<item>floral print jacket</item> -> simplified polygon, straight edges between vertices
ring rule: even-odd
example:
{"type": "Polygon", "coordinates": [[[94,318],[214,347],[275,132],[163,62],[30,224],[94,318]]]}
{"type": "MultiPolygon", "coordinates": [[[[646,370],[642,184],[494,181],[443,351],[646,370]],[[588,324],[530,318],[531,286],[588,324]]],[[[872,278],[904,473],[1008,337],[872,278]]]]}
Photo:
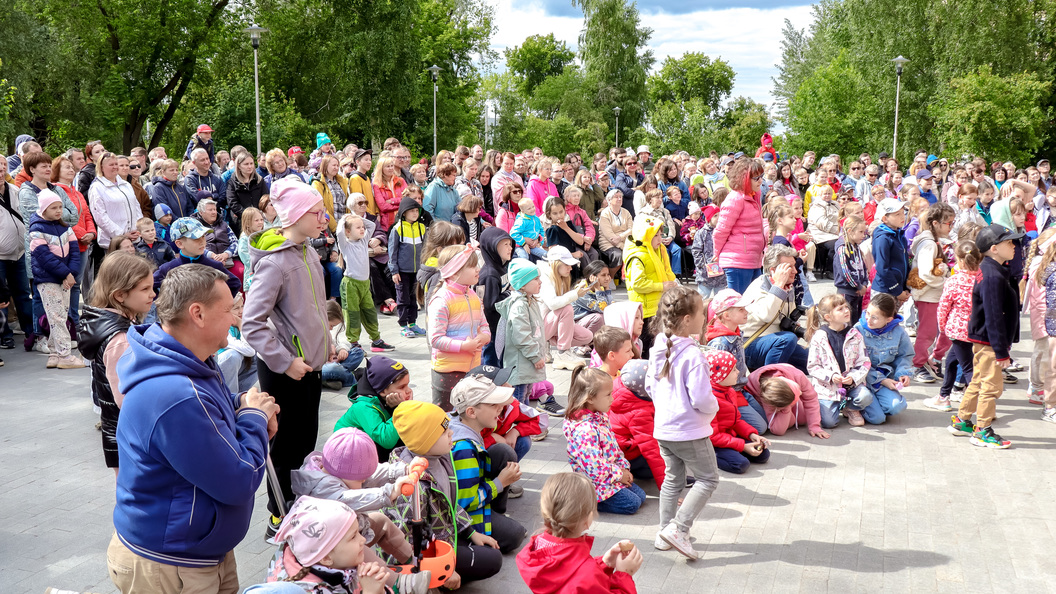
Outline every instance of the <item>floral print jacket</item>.
{"type": "Polygon", "coordinates": [[[846,335],[843,350],[847,373],[841,372],[838,362],[829,343],[826,331],[819,328],[811,338],[807,367],[812,383],[819,400],[841,402],[845,396],[838,391],[841,387],[845,389],[860,385],[866,380],[871,364],[862,335],[857,328],[851,328],[846,335]],[[850,376],[854,382],[852,386],[842,385],[832,381],[832,377],[837,374],[850,376]]]}
{"type": "Polygon", "coordinates": [[[623,485],[619,482],[624,469],[629,469],[629,463],[625,457],[613,432],[607,415],[596,411],[582,411],[577,418],[564,421],[563,431],[568,443],[567,448],[570,463],[574,471],[586,475],[594,484],[599,502],[608,499],[622,489],[623,485]]]}

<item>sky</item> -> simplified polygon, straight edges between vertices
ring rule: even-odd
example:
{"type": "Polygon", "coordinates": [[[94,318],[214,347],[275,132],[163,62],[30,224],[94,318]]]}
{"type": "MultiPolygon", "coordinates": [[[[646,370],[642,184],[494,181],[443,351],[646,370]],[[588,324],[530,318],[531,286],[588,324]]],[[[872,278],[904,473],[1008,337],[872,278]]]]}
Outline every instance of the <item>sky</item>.
{"type": "MultiPolygon", "coordinates": [[[[766,2],[754,0],[729,0],[723,3],[712,0],[637,0],[642,25],[654,29],[649,44],[656,58],[655,68],[659,68],[666,56],[678,57],[689,51],[703,52],[713,59],[721,58],[728,62],[737,75],[731,97],[746,96],[768,106],[773,102],[771,77],[776,76],[781,54],[781,31],[786,18],[798,29],[806,28],[811,20],[811,6],[808,0],[773,0],[766,2]]],[[[582,11],[568,0],[497,0],[495,22],[497,30],[491,44],[501,57],[503,48],[520,45],[527,36],[551,33],[574,49],[583,25],[582,11]]]]}

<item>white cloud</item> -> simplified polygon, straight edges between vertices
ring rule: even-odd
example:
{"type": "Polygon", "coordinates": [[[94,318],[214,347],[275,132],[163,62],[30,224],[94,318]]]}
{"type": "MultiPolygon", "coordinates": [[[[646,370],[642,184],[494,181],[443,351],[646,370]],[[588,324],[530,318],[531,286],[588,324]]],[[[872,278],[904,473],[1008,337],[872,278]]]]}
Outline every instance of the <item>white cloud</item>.
{"type": "MultiPolygon", "coordinates": [[[[702,52],[713,58],[721,57],[729,63],[736,73],[733,96],[744,95],[767,105],[773,102],[771,77],[776,76],[781,56],[781,33],[786,17],[797,28],[806,28],[811,20],[811,5],[802,5],[763,10],[746,7],[699,11],[676,15],[667,13],[641,13],[642,24],[654,30],[649,44],[657,59],[657,66],[668,56],[679,56],[688,51],[702,52]]],[[[537,3],[509,0],[498,0],[495,18],[496,31],[492,45],[497,51],[520,44],[530,35],[553,33],[555,37],[575,48],[583,23],[582,17],[551,16],[537,3]]]]}

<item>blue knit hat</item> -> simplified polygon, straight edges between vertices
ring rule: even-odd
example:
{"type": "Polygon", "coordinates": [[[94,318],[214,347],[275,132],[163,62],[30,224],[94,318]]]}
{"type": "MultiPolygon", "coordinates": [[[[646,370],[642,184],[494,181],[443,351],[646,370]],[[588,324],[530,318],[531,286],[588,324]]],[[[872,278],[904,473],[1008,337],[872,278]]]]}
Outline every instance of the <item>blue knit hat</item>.
{"type": "Polygon", "coordinates": [[[319,132],[316,136],[316,144],[318,149],[325,145],[331,143],[331,140],[328,135],[324,132],[319,132]]]}
{"type": "Polygon", "coordinates": [[[522,289],[528,282],[539,276],[539,271],[537,267],[528,260],[523,258],[515,258],[510,261],[508,272],[511,285],[513,289],[518,290],[522,289]]]}

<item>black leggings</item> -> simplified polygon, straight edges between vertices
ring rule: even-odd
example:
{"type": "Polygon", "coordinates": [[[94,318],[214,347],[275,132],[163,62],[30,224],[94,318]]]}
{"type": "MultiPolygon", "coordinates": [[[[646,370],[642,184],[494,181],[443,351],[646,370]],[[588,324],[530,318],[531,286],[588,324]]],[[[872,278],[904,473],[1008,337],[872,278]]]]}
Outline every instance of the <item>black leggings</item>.
{"type": "Polygon", "coordinates": [[[833,264],[833,260],[835,253],[835,246],[836,240],[832,240],[825,242],[816,242],[815,272],[826,272],[831,273],[834,269],[833,264]]]}
{"type": "MultiPolygon", "coordinates": [[[[516,521],[503,515],[506,512],[509,488],[507,484],[502,492],[495,496],[490,503],[492,512],[491,516],[492,532],[491,536],[499,543],[500,551],[504,554],[516,551],[520,546],[527,533],[525,528],[516,521]]],[[[495,479],[509,462],[517,462],[517,455],[513,448],[504,443],[495,443],[486,450],[491,462],[490,471],[483,473],[487,479],[495,479]]]]}
{"type": "MultiPolygon", "coordinates": [[[[271,441],[270,454],[287,509],[295,497],[291,487],[290,471],[300,468],[308,454],[315,450],[319,424],[319,409],[321,394],[321,371],[308,372],[301,380],[294,380],[284,373],[278,373],[268,368],[264,362],[258,358],[257,366],[260,390],[272,396],[281,409],[278,415],[278,429],[271,441]]],[[[279,516],[280,511],[276,501],[276,495],[268,482],[268,509],[272,515],[279,516]]]]}
{"type": "Polygon", "coordinates": [[[648,360],[651,348],[654,343],[655,337],[650,328],[651,322],[654,320],[655,316],[652,317],[644,318],[641,339],[643,344],[642,349],[642,358],[648,360]]]}
{"type": "Polygon", "coordinates": [[[973,364],[974,353],[972,343],[958,340],[951,340],[951,347],[947,354],[945,371],[943,383],[940,389],[940,396],[946,398],[951,395],[959,368],[963,383],[966,385],[971,381],[974,369],[973,364]]]}

